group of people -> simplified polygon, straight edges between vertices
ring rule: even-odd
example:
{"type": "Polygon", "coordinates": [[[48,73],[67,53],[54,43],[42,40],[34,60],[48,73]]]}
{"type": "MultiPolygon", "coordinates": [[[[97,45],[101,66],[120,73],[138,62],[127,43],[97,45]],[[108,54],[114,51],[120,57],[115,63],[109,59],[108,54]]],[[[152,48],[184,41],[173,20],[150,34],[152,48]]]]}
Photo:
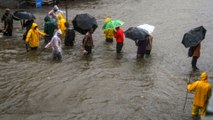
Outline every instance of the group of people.
{"type": "MultiPolygon", "coordinates": [[[[123,30],[119,27],[118,27],[114,29],[110,29],[104,30],[105,37],[105,41],[109,43],[112,43],[113,42],[113,38],[117,39],[116,40],[116,51],[117,53],[121,53],[122,47],[123,49],[124,41],[124,34],[123,30]]],[[[150,34],[144,39],[146,40],[136,40],[135,43],[138,48],[137,51],[137,58],[143,58],[145,54],[148,55],[150,55],[152,47],[152,44],[153,38],[151,34],[150,34]]],[[[111,18],[106,18],[104,23],[112,21],[111,20],[111,18]]]]}
{"type": "MultiPolygon", "coordinates": [[[[48,14],[44,19],[44,32],[40,31],[37,24],[35,23],[33,19],[25,21],[23,19],[23,26],[26,30],[23,35],[23,39],[26,43],[26,46],[29,46],[31,50],[37,50],[40,41],[39,38],[41,36],[45,37],[44,48],[52,47],[53,60],[62,60],[62,43],[61,38],[64,38],[64,46],[73,46],[75,42],[75,31],[66,20],[63,16],[64,11],[61,11],[56,5],[54,7],[48,14]]],[[[195,95],[193,104],[192,109],[192,116],[197,116],[199,112],[201,116],[205,116],[207,107],[208,101],[211,95],[211,86],[208,82],[208,76],[206,72],[203,72],[200,77],[200,80],[193,83],[188,83],[187,89],[190,91],[194,91],[195,95]]],[[[116,40],[116,52],[121,53],[123,47],[124,41],[124,32],[119,26],[114,29],[104,30],[105,38],[106,43],[112,43],[114,37],[116,40]]],[[[149,55],[152,49],[152,42],[153,38],[150,33],[144,40],[136,40],[135,43],[137,47],[137,58],[143,58],[145,54],[149,55]]],[[[12,36],[13,28],[13,17],[11,13],[10,14],[10,9],[7,8],[1,20],[2,20],[3,24],[3,28],[0,32],[3,32],[3,35],[8,36],[12,36]]],[[[92,49],[94,45],[92,35],[95,30],[91,29],[85,35],[82,41],[82,50],[84,54],[88,55],[92,53],[92,49]]],[[[190,48],[192,51],[192,66],[193,70],[198,70],[197,64],[197,60],[200,55],[200,49],[201,45],[200,42],[197,46],[190,48]]],[[[105,22],[109,22],[111,19],[106,17],[105,22]]]]}

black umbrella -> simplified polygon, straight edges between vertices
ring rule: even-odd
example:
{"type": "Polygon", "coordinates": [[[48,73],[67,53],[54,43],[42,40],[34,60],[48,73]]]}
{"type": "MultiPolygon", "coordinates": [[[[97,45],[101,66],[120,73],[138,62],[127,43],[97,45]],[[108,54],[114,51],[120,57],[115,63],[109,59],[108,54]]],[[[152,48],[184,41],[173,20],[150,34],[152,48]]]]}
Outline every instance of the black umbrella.
{"type": "Polygon", "coordinates": [[[96,19],[92,16],[86,13],[85,14],[81,14],[75,15],[77,16],[73,19],[72,23],[73,23],[74,30],[75,30],[82,34],[86,34],[89,30],[91,30],[92,27],[94,31],[95,31],[95,30],[98,26],[96,19]]]}
{"type": "Polygon", "coordinates": [[[32,20],[36,18],[35,17],[32,13],[27,11],[21,11],[23,10],[19,11],[15,11],[13,15],[14,18],[17,19],[28,19],[32,20]]]}
{"type": "Polygon", "coordinates": [[[129,38],[133,40],[146,40],[147,35],[148,37],[148,32],[146,30],[136,27],[129,27],[131,28],[127,28],[129,29],[125,31],[125,37],[129,38]]]}
{"type": "Polygon", "coordinates": [[[198,44],[205,38],[206,30],[203,26],[201,26],[196,28],[195,28],[184,34],[183,38],[182,43],[186,48],[188,47],[192,47],[197,45],[198,44]]]}

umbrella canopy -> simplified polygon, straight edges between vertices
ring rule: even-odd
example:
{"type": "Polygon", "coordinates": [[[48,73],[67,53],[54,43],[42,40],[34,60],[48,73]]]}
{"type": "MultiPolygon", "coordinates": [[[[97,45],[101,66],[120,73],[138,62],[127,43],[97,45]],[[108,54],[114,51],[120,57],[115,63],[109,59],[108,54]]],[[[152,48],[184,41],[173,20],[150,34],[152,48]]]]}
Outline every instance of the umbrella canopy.
{"type": "Polygon", "coordinates": [[[129,38],[133,40],[146,40],[146,38],[148,35],[148,33],[143,29],[136,27],[129,27],[131,28],[127,28],[129,29],[124,32],[125,33],[125,37],[129,38]]]}
{"type": "Polygon", "coordinates": [[[201,26],[196,28],[195,28],[184,34],[182,41],[182,43],[186,48],[196,46],[198,44],[205,38],[206,30],[203,26],[201,26]]]}
{"type": "Polygon", "coordinates": [[[143,24],[143,25],[136,26],[139,28],[145,29],[150,35],[153,31],[154,31],[155,27],[151,25],[147,24],[143,24]]]}
{"type": "Polygon", "coordinates": [[[92,16],[86,13],[85,14],[81,14],[75,15],[77,16],[73,19],[72,23],[73,23],[74,30],[75,30],[82,34],[85,34],[93,28],[94,32],[95,30],[98,26],[97,22],[95,18],[95,17],[92,16]]]}
{"type": "Polygon", "coordinates": [[[123,25],[125,23],[123,21],[117,20],[112,20],[110,21],[105,23],[102,28],[103,30],[112,29],[116,29],[114,28],[119,27],[123,25]]]}
{"type": "Polygon", "coordinates": [[[31,20],[35,19],[35,17],[31,12],[25,11],[15,11],[13,15],[15,19],[26,19],[31,20]]]}

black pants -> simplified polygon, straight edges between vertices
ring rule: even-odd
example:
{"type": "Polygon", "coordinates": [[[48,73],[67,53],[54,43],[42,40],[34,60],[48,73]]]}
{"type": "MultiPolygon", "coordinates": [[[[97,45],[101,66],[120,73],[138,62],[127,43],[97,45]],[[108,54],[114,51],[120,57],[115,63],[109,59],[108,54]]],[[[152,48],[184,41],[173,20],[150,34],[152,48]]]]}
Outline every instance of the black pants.
{"type": "Polygon", "coordinates": [[[8,29],[7,31],[2,34],[5,36],[12,36],[12,30],[10,30],[8,29]]]}
{"type": "Polygon", "coordinates": [[[31,47],[31,50],[37,50],[38,47],[31,47]]]}
{"type": "Polygon", "coordinates": [[[123,42],[119,43],[117,41],[116,47],[116,51],[117,53],[121,53],[121,52],[123,46],[123,42]]]}
{"type": "Polygon", "coordinates": [[[87,51],[87,55],[91,54],[92,50],[92,47],[90,46],[85,46],[85,50],[87,51]]]}
{"type": "Polygon", "coordinates": [[[198,68],[197,67],[196,63],[197,64],[198,57],[193,56],[192,58],[192,62],[191,62],[193,70],[194,69],[198,68]]]}
{"type": "Polygon", "coordinates": [[[64,41],[66,47],[67,46],[74,46],[74,41],[64,41]]]}
{"type": "Polygon", "coordinates": [[[111,43],[113,42],[113,38],[106,38],[106,42],[111,43]]]}
{"type": "Polygon", "coordinates": [[[146,50],[146,55],[150,55],[151,51],[152,50],[146,50]]]}

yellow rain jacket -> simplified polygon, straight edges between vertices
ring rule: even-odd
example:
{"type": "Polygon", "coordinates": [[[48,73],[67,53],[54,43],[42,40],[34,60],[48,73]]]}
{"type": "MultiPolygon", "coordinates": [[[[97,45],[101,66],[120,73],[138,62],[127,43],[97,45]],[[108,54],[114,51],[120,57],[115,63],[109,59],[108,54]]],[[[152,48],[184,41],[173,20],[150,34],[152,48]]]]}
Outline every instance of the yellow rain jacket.
{"type": "Polygon", "coordinates": [[[58,30],[59,28],[62,32],[62,36],[65,36],[66,26],[65,27],[66,19],[65,20],[61,13],[59,13],[58,16],[58,30]]]}
{"type": "Polygon", "coordinates": [[[197,106],[202,107],[206,106],[209,98],[210,98],[211,94],[211,85],[208,83],[207,78],[208,80],[208,76],[206,72],[204,72],[201,74],[201,78],[200,81],[195,81],[194,83],[190,84],[188,84],[187,89],[190,91],[194,91],[194,99],[193,104],[197,106]]]}
{"type": "Polygon", "coordinates": [[[30,47],[38,47],[39,45],[39,35],[43,36],[47,35],[45,33],[41,32],[37,27],[36,29],[34,28],[38,26],[37,25],[36,23],[33,23],[30,30],[28,32],[26,38],[26,42],[29,43],[30,47]]]}
{"type": "Polygon", "coordinates": [[[110,30],[106,30],[104,31],[105,37],[106,38],[108,38],[113,39],[114,35],[114,30],[112,29],[108,29],[110,30]]]}
{"type": "MultiPolygon", "coordinates": [[[[114,35],[114,30],[113,29],[111,30],[105,30],[104,32],[106,40],[107,39],[113,39],[114,35]]],[[[105,19],[105,23],[110,22],[111,21],[111,17],[110,19],[109,17],[105,19]]]]}

